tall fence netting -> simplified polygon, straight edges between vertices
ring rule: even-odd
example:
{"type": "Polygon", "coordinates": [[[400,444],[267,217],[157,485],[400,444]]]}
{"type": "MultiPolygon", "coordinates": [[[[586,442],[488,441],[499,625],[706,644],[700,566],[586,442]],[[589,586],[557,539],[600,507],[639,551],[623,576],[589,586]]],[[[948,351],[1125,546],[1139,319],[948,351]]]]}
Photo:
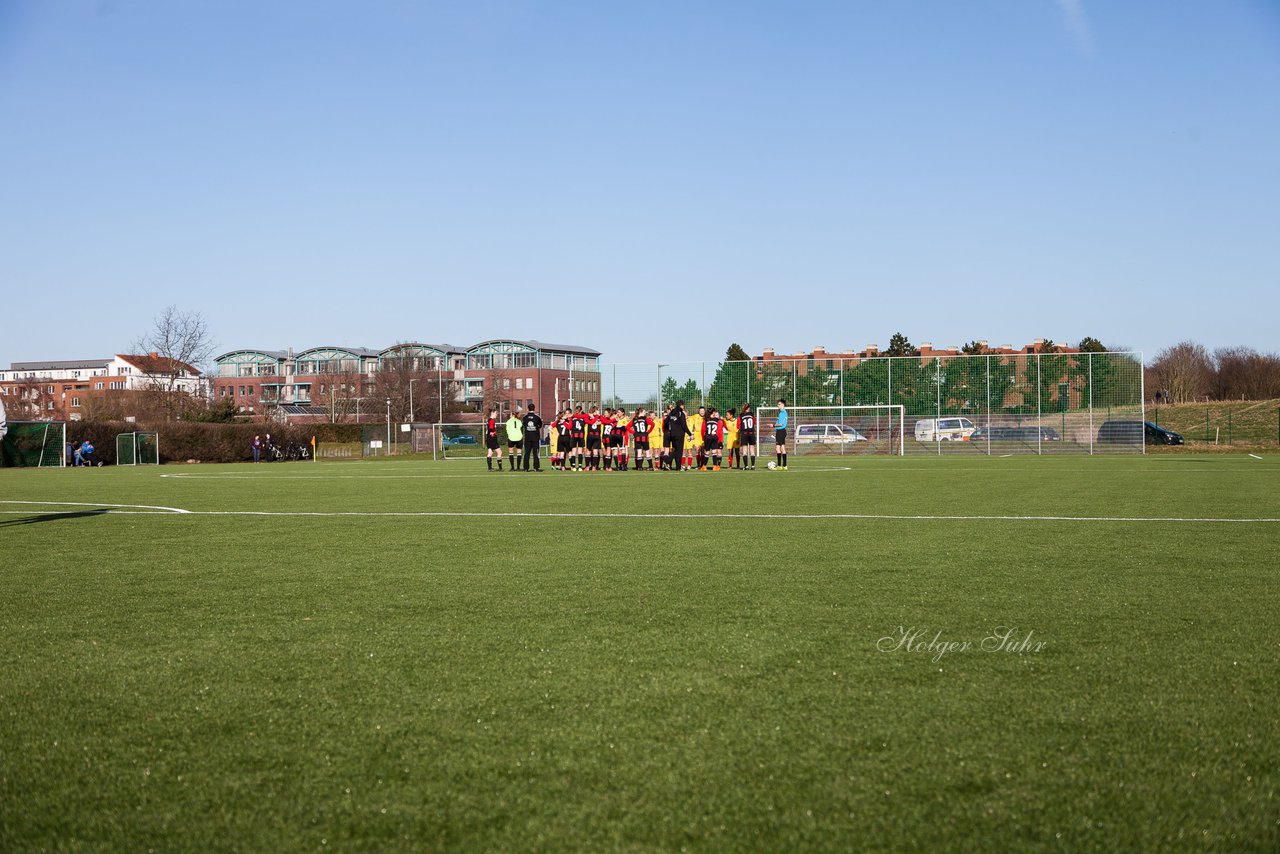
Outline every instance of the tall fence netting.
{"type": "Polygon", "coordinates": [[[781,397],[792,407],[903,406],[906,454],[1039,454],[1142,453],[1144,409],[1141,354],[1121,352],[878,357],[869,358],[805,357],[745,361],[607,364],[601,367],[602,405],[612,407],[657,409],[682,398],[690,411],[699,405],[714,406],[723,413],[749,402],[755,408],[774,406],[781,397]]]}

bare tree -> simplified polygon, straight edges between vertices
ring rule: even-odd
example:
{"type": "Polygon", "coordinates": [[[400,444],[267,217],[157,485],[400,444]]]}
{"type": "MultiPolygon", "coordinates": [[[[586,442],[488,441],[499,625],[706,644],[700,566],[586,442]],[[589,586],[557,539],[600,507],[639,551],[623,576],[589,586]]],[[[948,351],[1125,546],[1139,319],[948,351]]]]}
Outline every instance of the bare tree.
{"type": "Polygon", "coordinates": [[[398,344],[394,348],[403,348],[398,354],[383,358],[378,375],[378,393],[392,401],[392,417],[406,421],[434,423],[442,421],[441,402],[448,409],[453,397],[452,382],[441,369],[436,369],[432,357],[419,356],[409,349],[410,345],[398,344]]]}
{"type": "Polygon", "coordinates": [[[1213,387],[1214,398],[1222,400],[1236,399],[1263,400],[1280,396],[1280,356],[1273,354],[1262,354],[1252,348],[1242,347],[1218,348],[1214,353],[1215,373],[1213,387]]]}
{"type": "Polygon", "coordinates": [[[511,374],[505,369],[496,369],[491,371],[485,382],[481,411],[486,415],[490,411],[496,409],[500,415],[509,415],[511,411],[510,400],[512,394],[511,383],[511,374]]]}
{"type": "Polygon", "coordinates": [[[1194,342],[1185,341],[1161,351],[1151,363],[1150,376],[1157,390],[1162,390],[1171,396],[1173,403],[1184,403],[1206,396],[1210,390],[1214,375],[1213,365],[1205,346],[1194,342]]]}
{"type": "Polygon", "coordinates": [[[325,380],[313,398],[315,404],[323,408],[330,423],[337,423],[355,419],[357,408],[357,399],[362,398],[362,375],[356,371],[343,371],[325,375],[325,380]]]}
{"type": "Polygon", "coordinates": [[[22,378],[16,384],[11,386],[6,401],[9,419],[18,420],[36,420],[49,417],[46,404],[53,399],[39,381],[33,378],[22,378]]]}
{"type": "Polygon", "coordinates": [[[152,329],[134,342],[133,347],[138,355],[156,354],[144,368],[150,378],[151,390],[156,394],[160,408],[170,417],[183,409],[183,397],[190,393],[190,369],[205,372],[213,352],[213,343],[204,317],[197,311],[184,311],[171,304],[155,319],[152,329]]]}

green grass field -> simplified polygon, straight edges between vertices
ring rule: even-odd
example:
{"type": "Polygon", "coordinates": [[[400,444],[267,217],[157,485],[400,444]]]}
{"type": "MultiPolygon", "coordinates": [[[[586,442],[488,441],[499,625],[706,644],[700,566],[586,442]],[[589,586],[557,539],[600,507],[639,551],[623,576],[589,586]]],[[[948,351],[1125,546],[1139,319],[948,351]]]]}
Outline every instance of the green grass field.
{"type": "Polygon", "coordinates": [[[0,850],[800,850],[909,849],[1276,850],[1280,843],[1279,457],[1163,455],[1140,457],[803,460],[784,473],[487,475],[481,463],[404,461],[0,472],[0,850]]]}

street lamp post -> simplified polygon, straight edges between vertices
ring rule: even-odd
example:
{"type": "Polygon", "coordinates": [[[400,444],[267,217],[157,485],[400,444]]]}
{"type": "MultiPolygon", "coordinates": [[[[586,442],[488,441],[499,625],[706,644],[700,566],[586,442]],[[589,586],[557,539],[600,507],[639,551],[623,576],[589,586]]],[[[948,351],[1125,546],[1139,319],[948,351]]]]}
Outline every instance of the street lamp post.
{"type": "Polygon", "coordinates": [[[391,401],[390,397],[386,397],[386,414],[387,420],[386,431],[387,435],[386,442],[386,452],[390,453],[392,442],[391,419],[391,401]]]}
{"type": "Polygon", "coordinates": [[[658,363],[657,368],[657,393],[655,399],[655,412],[660,412],[662,408],[661,373],[662,368],[669,366],[667,363],[658,363]]]}
{"type": "Polygon", "coordinates": [[[414,402],[414,390],[413,386],[417,379],[412,377],[409,381],[409,403],[410,405],[409,420],[411,424],[415,422],[414,402]]]}

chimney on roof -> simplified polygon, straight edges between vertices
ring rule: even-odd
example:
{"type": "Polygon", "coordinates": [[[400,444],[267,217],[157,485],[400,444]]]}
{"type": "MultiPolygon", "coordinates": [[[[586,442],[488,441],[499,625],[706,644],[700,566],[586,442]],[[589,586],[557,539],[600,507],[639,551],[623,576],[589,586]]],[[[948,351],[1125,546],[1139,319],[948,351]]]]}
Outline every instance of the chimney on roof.
{"type": "Polygon", "coordinates": [[[1037,338],[1032,340],[1033,345],[1038,346],[1046,342],[1044,338],[1037,338]]]}
{"type": "Polygon", "coordinates": [[[932,342],[922,342],[920,346],[920,350],[932,350],[932,342]]]}
{"type": "Polygon", "coordinates": [[[775,355],[775,350],[772,348],[765,348],[763,352],[763,357],[766,359],[772,359],[775,355]]]}
{"type": "Polygon", "coordinates": [[[814,348],[813,353],[815,356],[826,353],[824,346],[818,346],[814,348]]]}
{"type": "Polygon", "coordinates": [[[878,353],[878,345],[873,343],[866,346],[866,353],[873,354],[878,353]]]}

